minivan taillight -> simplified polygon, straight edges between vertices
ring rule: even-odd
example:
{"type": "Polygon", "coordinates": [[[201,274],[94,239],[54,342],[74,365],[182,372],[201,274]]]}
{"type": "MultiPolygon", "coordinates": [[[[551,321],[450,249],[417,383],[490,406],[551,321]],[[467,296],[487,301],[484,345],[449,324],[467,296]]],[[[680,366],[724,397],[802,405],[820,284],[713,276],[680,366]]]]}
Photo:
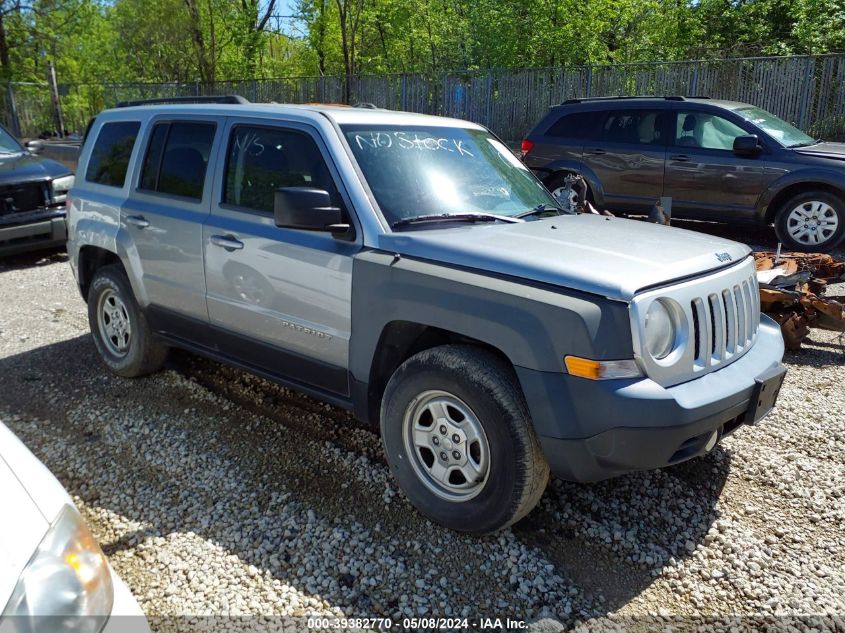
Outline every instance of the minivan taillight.
{"type": "Polygon", "coordinates": [[[524,139],[521,144],[521,155],[523,159],[533,148],[535,144],[532,140],[524,139]]]}

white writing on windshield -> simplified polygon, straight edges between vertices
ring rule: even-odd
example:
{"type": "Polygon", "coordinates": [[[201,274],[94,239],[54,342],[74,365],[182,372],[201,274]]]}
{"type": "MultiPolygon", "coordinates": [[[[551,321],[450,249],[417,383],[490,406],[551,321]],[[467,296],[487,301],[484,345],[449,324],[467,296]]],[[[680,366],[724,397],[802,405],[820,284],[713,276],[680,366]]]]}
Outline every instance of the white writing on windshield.
{"type": "Polygon", "coordinates": [[[359,148],[386,149],[393,148],[416,151],[445,151],[464,156],[474,157],[465,144],[463,140],[458,139],[440,138],[427,136],[421,137],[417,134],[411,134],[399,131],[390,133],[376,131],[367,133],[355,133],[355,140],[359,148]]]}

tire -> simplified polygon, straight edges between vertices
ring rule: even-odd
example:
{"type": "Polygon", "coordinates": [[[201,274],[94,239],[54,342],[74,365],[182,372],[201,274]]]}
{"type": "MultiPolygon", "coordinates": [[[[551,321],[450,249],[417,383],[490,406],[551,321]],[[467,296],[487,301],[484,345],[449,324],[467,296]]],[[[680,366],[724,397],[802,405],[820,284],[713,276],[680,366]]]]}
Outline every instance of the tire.
{"type": "Polygon", "coordinates": [[[91,283],[88,295],[88,310],[89,324],[95,345],[103,361],[112,372],[122,377],[138,377],[157,371],[165,362],[169,349],[156,339],[136,301],[125,273],[120,266],[110,265],[97,270],[91,283]]]}
{"type": "Polygon", "coordinates": [[[387,384],[381,408],[381,428],[386,457],[393,475],[412,504],[431,520],[453,530],[475,534],[487,534],[503,529],[524,517],[539,501],[548,481],[549,469],[532,426],[526,403],[512,368],[493,354],[472,346],[448,345],[423,351],[406,360],[396,371],[387,384]],[[447,476],[435,479],[434,472],[447,472],[447,476]]]}
{"type": "Polygon", "coordinates": [[[828,252],[837,246],[845,235],[845,202],[841,197],[826,191],[817,190],[800,193],[785,202],[778,211],[775,220],[775,230],[778,238],[789,250],[816,252],[828,252]],[[826,228],[817,224],[820,220],[826,223],[826,228]]]}

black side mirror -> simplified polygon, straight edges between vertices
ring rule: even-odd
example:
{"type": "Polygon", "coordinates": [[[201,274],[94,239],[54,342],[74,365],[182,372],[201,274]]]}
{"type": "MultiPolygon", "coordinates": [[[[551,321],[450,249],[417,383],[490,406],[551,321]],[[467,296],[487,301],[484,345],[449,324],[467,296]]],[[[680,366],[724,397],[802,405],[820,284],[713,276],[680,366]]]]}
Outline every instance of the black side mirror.
{"type": "Polygon", "coordinates": [[[758,156],[762,151],[762,146],[760,145],[758,135],[744,135],[736,137],[733,144],[733,154],[740,156],[758,156]]]}
{"type": "Polygon", "coordinates": [[[43,142],[40,140],[30,140],[25,144],[25,148],[32,154],[35,155],[42,153],[45,147],[43,142]]]}
{"type": "Polygon", "coordinates": [[[333,236],[339,239],[351,239],[355,236],[351,225],[345,221],[342,209],[338,207],[332,206],[330,195],[327,191],[310,187],[284,187],[276,190],[274,200],[274,216],[275,224],[280,227],[317,231],[326,231],[331,232],[333,236]]]}

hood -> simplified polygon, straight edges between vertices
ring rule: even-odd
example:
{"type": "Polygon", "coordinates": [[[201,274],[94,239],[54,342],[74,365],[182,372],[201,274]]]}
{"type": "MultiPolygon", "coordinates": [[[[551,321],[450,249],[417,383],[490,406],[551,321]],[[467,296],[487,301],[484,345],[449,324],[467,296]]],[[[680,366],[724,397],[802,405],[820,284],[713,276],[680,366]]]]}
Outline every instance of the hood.
{"type": "Polygon", "coordinates": [[[838,160],[845,160],[845,143],[827,142],[822,142],[811,146],[800,148],[794,148],[793,151],[799,154],[824,158],[828,158],[838,160]]]}
{"type": "Polygon", "coordinates": [[[15,154],[0,154],[0,186],[8,184],[15,184],[26,182],[47,180],[71,174],[67,167],[55,161],[26,153],[17,153],[15,154]]]}
{"type": "Polygon", "coordinates": [[[628,301],[641,289],[714,270],[744,259],[751,252],[748,247],[739,243],[691,231],[639,221],[585,214],[561,216],[528,222],[490,225],[463,225],[431,230],[427,229],[385,234],[380,237],[379,248],[399,254],[512,276],[600,295],[613,299],[628,301]]]}

